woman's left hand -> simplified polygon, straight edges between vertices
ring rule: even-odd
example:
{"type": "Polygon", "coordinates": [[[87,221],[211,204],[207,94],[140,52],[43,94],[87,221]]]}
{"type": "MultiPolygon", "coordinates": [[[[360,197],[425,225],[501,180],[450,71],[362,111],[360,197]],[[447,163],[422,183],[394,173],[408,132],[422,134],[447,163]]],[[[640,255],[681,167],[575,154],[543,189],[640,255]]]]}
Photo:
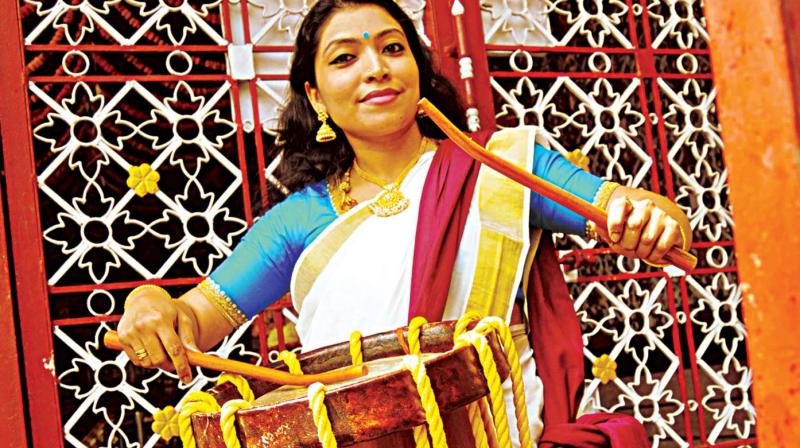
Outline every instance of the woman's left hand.
{"type": "Polygon", "coordinates": [[[613,250],[626,256],[634,258],[639,258],[649,263],[661,265],[669,263],[663,259],[665,254],[673,247],[683,248],[685,243],[679,222],[664,210],[658,207],[655,201],[649,198],[635,199],[630,199],[628,195],[617,195],[610,202],[607,208],[608,214],[607,228],[608,236],[606,241],[613,250]]]}

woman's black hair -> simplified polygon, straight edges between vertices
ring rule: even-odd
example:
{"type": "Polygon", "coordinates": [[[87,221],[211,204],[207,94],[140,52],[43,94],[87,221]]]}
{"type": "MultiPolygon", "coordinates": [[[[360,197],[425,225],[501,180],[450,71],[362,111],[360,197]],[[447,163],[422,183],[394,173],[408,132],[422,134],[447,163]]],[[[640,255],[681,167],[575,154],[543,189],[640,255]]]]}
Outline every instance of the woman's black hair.
{"type": "MultiPolygon", "coordinates": [[[[310,10],[302,22],[295,43],[295,50],[290,71],[290,89],[286,105],[279,118],[278,129],[279,138],[277,144],[283,152],[283,157],[275,174],[276,178],[291,192],[296,191],[309,184],[331,176],[340,175],[352,164],[354,153],[343,133],[331,119],[327,121],[337,133],[338,139],[325,143],[316,142],[315,137],[319,124],[316,113],[305,93],[305,82],[317,87],[314,63],[322,27],[333,13],[345,7],[372,4],[382,7],[399,23],[406,37],[419,69],[420,95],[427,98],[461,129],[466,129],[466,116],[464,107],[458,99],[458,93],[451,83],[434,68],[430,51],[423,45],[411,19],[394,0],[320,0],[310,10]]],[[[446,137],[429,118],[416,118],[422,135],[439,139],[446,137]]],[[[277,202],[281,197],[271,191],[271,203],[277,202]]]]}

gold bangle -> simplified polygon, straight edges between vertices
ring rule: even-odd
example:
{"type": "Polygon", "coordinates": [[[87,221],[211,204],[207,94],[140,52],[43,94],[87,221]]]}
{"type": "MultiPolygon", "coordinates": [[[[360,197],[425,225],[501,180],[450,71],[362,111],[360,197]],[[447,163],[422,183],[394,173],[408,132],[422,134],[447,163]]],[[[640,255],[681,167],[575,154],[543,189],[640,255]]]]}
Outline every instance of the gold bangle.
{"type": "Polygon", "coordinates": [[[210,278],[206,278],[198,285],[198,289],[217,309],[223,316],[234,328],[238,328],[249,320],[245,314],[241,311],[235,302],[221,289],[219,285],[210,278]]]}
{"type": "Polygon", "coordinates": [[[150,289],[155,290],[159,292],[164,296],[172,300],[172,298],[168,291],[161,287],[157,285],[151,284],[145,284],[137,287],[132,290],[127,296],[125,300],[124,306],[124,310],[127,310],[130,299],[143,290],[150,289]]]}
{"type": "Polygon", "coordinates": [[[592,205],[599,208],[603,210],[607,210],[608,203],[611,197],[613,192],[621,185],[617,183],[612,181],[605,181],[598,190],[593,198],[592,205]]]}
{"type": "MultiPolygon", "coordinates": [[[[682,250],[687,250],[687,243],[686,234],[682,226],[678,224],[678,228],[681,234],[682,238],[683,248],[682,250]]],[[[662,268],[670,265],[668,264],[658,264],[650,262],[644,259],[640,259],[641,261],[650,266],[657,268],[662,268]]]]}
{"type": "MultiPolygon", "coordinates": [[[[592,205],[605,211],[612,194],[621,185],[611,181],[604,181],[598,189],[593,198],[592,205]]],[[[592,240],[601,241],[594,222],[593,221],[586,219],[585,230],[584,236],[592,240]]]]}

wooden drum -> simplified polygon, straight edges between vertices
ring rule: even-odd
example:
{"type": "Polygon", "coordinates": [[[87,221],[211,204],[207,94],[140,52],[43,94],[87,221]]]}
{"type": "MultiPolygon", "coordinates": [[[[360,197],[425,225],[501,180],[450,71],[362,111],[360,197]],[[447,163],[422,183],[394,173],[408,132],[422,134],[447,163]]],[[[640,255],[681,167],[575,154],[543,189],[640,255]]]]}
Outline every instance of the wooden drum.
{"type": "MultiPolygon", "coordinates": [[[[421,356],[408,360],[407,328],[362,338],[361,343],[363,358],[369,372],[366,376],[345,382],[327,385],[324,397],[324,407],[338,446],[379,447],[415,447],[413,428],[426,425],[426,409],[421,398],[418,382],[405,364],[422,359],[443,422],[448,444],[452,447],[475,447],[465,406],[478,401],[489,394],[489,388],[477,349],[469,345],[453,347],[454,321],[423,325],[419,339],[421,356]]],[[[258,397],[249,408],[236,411],[235,429],[242,447],[323,447],[311,408],[308,387],[278,386],[251,380],[250,386],[258,397]]],[[[298,360],[305,373],[316,373],[352,365],[349,343],[343,343],[299,355],[298,360]]],[[[192,425],[198,447],[226,447],[220,425],[220,413],[192,415],[192,425]]],[[[501,380],[509,375],[509,365],[497,337],[490,333],[486,337],[501,380]]],[[[215,387],[210,392],[220,404],[240,396],[233,384],[227,383],[215,387]]]]}

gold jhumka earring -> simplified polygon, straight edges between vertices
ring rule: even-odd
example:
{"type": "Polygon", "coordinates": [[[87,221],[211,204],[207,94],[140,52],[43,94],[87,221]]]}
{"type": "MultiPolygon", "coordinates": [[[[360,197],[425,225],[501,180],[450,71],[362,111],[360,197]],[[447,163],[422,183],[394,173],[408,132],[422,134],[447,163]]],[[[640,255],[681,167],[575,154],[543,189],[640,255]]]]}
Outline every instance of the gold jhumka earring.
{"type": "Polygon", "coordinates": [[[318,119],[321,123],[320,127],[316,135],[316,142],[322,143],[329,142],[336,139],[336,134],[334,130],[327,123],[328,115],[323,109],[318,112],[318,119]]]}

